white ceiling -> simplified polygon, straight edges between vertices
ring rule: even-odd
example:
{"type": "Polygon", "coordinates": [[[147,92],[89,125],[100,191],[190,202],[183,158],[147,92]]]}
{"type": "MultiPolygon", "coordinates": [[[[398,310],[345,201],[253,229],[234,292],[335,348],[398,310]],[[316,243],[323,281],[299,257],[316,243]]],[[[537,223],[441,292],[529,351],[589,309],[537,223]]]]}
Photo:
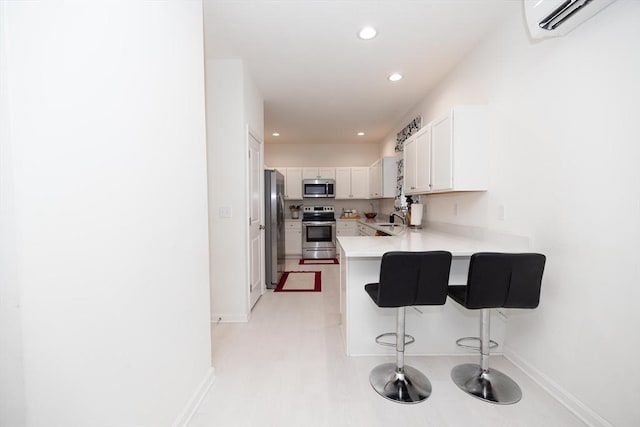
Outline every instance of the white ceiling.
{"type": "Polygon", "coordinates": [[[458,62],[477,44],[480,38],[501,22],[506,16],[520,13],[521,2],[517,0],[391,0],[384,1],[298,0],[279,1],[254,0],[204,0],[205,59],[239,58],[243,60],[265,100],[265,139],[267,143],[378,143],[393,130],[398,121],[458,62]],[[357,37],[358,30],[365,25],[374,25],[379,35],[372,40],[364,41],[357,37]],[[394,83],[386,79],[393,72],[401,72],[405,79],[394,83]],[[364,137],[355,136],[358,131],[367,132],[364,137]],[[281,137],[270,136],[275,131],[280,132],[281,137]]]}

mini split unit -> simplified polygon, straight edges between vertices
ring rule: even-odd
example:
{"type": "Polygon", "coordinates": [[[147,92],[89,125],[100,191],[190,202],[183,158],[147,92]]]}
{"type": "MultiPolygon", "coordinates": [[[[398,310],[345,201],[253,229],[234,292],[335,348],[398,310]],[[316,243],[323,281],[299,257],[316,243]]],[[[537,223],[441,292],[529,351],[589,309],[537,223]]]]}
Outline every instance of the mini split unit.
{"type": "Polygon", "coordinates": [[[534,38],[556,37],[565,35],[566,34],[616,0],[524,0],[524,4],[526,19],[530,34],[534,38]]]}

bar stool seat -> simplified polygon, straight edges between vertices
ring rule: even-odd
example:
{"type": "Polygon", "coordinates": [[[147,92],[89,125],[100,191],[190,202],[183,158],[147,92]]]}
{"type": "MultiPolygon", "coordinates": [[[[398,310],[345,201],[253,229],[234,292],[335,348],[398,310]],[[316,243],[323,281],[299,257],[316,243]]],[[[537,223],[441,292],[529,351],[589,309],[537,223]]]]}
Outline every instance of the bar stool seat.
{"type": "Polygon", "coordinates": [[[454,367],[451,373],[451,377],[458,387],[467,393],[479,399],[496,404],[513,404],[522,399],[522,393],[517,383],[500,371],[489,367],[490,347],[490,310],[494,308],[536,308],[539,302],[542,276],[546,259],[544,255],[533,253],[510,254],[504,253],[476,253],[471,256],[467,284],[466,286],[449,286],[448,295],[455,301],[470,310],[481,309],[480,330],[481,364],[464,364],[454,367]]]}
{"type": "Polygon", "coordinates": [[[418,403],[428,398],[432,390],[430,382],[424,374],[415,368],[404,364],[405,330],[405,310],[407,306],[426,305],[441,305],[445,304],[451,261],[451,253],[444,251],[418,252],[396,252],[386,252],[382,257],[379,283],[365,284],[365,291],[378,307],[397,308],[396,323],[396,363],[385,363],[377,366],[370,372],[370,383],[376,392],[387,399],[401,403],[418,403]]]}

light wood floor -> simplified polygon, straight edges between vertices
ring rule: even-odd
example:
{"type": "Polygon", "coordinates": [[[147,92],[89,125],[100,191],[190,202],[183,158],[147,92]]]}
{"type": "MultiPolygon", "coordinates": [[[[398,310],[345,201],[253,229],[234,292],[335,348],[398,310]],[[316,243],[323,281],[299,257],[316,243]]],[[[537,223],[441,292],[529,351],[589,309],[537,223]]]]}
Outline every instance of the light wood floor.
{"type": "MultiPolygon", "coordinates": [[[[287,271],[318,270],[322,272],[322,293],[274,293],[270,291],[261,297],[254,309],[249,323],[215,325],[212,330],[213,353],[216,381],[191,422],[190,427],[385,427],[393,426],[474,427],[563,427],[585,425],[507,360],[501,357],[492,358],[492,365],[512,377],[522,388],[524,400],[514,405],[504,406],[488,404],[465,394],[450,379],[450,370],[458,363],[477,362],[477,356],[461,357],[407,357],[405,362],[426,374],[433,386],[432,396],[422,403],[411,405],[396,404],[381,397],[370,387],[368,378],[370,370],[379,363],[393,362],[393,357],[345,357],[339,326],[338,281],[339,265],[297,265],[297,260],[287,262],[287,271]]],[[[429,339],[418,335],[415,339],[429,339]]]]}

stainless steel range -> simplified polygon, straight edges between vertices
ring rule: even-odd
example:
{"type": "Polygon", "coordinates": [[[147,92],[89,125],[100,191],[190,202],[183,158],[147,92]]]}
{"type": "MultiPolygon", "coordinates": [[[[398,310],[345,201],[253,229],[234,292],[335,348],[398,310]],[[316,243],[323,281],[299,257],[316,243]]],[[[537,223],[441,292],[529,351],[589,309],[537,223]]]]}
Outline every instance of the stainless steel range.
{"type": "Polygon", "coordinates": [[[330,259],[336,257],[336,222],[333,206],[303,206],[302,233],[302,255],[303,259],[330,259]]]}

